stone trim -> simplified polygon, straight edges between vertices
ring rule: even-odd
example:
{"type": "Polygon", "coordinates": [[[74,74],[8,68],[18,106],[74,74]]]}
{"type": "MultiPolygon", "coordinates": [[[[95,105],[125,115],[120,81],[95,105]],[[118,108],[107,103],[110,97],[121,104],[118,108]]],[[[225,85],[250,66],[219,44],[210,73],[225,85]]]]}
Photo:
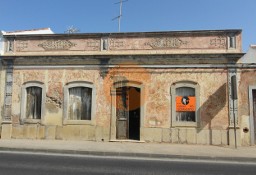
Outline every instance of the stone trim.
{"type": "Polygon", "coordinates": [[[236,35],[232,34],[234,35],[229,35],[227,38],[227,48],[233,50],[235,50],[237,47],[237,39],[236,35]],[[232,48],[230,41],[233,37],[234,41],[234,43],[232,44],[234,44],[232,48]]]}
{"type": "Polygon", "coordinates": [[[13,60],[8,60],[7,62],[5,76],[5,86],[4,103],[4,108],[2,122],[9,123],[11,123],[12,117],[11,118],[12,104],[12,97],[13,79],[13,60]]]}
{"type": "Polygon", "coordinates": [[[12,52],[10,53],[14,52],[14,38],[11,38],[7,40],[6,52],[12,52]]]}
{"type": "Polygon", "coordinates": [[[44,83],[36,81],[31,81],[23,84],[21,90],[21,123],[39,123],[44,124],[45,109],[46,97],[46,88],[44,83]],[[34,87],[32,86],[39,87],[42,89],[42,96],[41,113],[41,119],[27,119],[26,116],[26,101],[27,93],[26,88],[30,87],[34,87]]]}
{"type": "Polygon", "coordinates": [[[79,34],[71,35],[65,34],[59,35],[53,34],[49,35],[45,34],[41,35],[5,35],[7,42],[9,42],[9,46],[8,50],[4,52],[4,55],[13,54],[21,56],[30,55],[38,56],[39,54],[47,56],[52,55],[106,55],[106,54],[113,55],[121,55],[125,53],[129,55],[137,53],[138,54],[148,54],[152,55],[161,53],[165,55],[169,50],[169,54],[174,54],[174,50],[177,54],[184,53],[190,54],[194,52],[201,54],[202,50],[209,53],[241,53],[241,30],[221,30],[217,31],[207,30],[205,31],[180,31],[154,32],[114,33],[116,34],[110,33],[79,34]],[[230,51],[228,47],[227,40],[230,35],[233,35],[237,37],[237,47],[230,51]]]}
{"type": "Polygon", "coordinates": [[[109,50],[109,38],[108,37],[104,37],[102,38],[101,39],[101,51],[105,51],[109,50]]]}
{"type": "Polygon", "coordinates": [[[180,82],[173,83],[171,87],[171,118],[172,124],[171,122],[171,127],[199,127],[200,113],[200,88],[198,83],[190,81],[178,81],[180,82]],[[196,117],[196,122],[184,122],[176,121],[176,105],[176,89],[180,87],[188,87],[193,88],[195,89],[196,105],[196,109],[195,113],[196,117]]]}
{"type": "Polygon", "coordinates": [[[63,124],[66,125],[70,124],[73,125],[95,125],[95,121],[96,103],[96,92],[95,87],[93,84],[93,83],[85,81],[73,81],[75,82],[70,82],[65,85],[64,88],[64,98],[63,113],[64,115],[63,120],[63,124]],[[73,88],[74,87],[82,87],[91,88],[92,90],[92,99],[91,120],[69,120],[68,117],[68,113],[69,95],[69,88],[73,88]]]}
{"type": "Polygon", "coordinates": [[[228,69],[228,90],[229,106],[229,128],[234,128],[234,114],[235,112],[236,128],[239,128],[239,124],[238,111],[238,99],[234,100],[234,104],[232,99],[231,97],[232,95],[231,96],[232,91],[231,88],[232,90],[231,83],[231,78],[234,74],[237,78],[237,82],[238,82],[237,69],[235,68],[232,68],[228,69]]]}

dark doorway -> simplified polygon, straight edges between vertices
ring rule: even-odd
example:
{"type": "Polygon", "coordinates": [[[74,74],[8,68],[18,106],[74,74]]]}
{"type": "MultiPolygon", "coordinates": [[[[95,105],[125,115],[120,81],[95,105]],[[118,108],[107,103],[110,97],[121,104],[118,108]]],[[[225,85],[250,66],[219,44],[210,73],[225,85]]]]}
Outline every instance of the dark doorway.
{"type": "Polygon", "coordinates": [[[117,129],[117,139],[123,139],[140,140],[140,89],[135,87],[127,86],[125,87],[121,87],[116,89],[116,115],[117,121],[116,125],[117,129]]]}
{"type": "Polygon", "coordinates": [[[253,125],[254,123],[254,141],[256,145],[256,90],[254,90],[252,91],[253,97],[253,123],[254,121],[253,125]]]}

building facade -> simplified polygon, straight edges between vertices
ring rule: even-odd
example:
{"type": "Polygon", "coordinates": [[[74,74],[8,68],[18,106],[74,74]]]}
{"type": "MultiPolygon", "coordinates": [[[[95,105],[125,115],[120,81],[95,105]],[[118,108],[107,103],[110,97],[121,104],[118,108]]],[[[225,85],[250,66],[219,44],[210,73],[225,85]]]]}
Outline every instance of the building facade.
{"type": "Polygon", "coordinates": [[[256,143],[256,77],[256,46],[252,44],[249,48],[249,49],[245,55],[240,59],[239,60],[237,64],[237,73],[239,82],[238,91],[238,114],[241,118],[241,124],[240,124],[242,132],[240,133],[242,134],[241,139],[242,145],[255,145],[256,143]]]}
{"type": "Polygon", "coordinates": [[[250,101],[244,89],[251,87],[253,94],[256,81],[253,77],[254,69],[244,62],[240,64],[239,60],[243,55],[241,47],[241,30],[210,30],[206,31],[149,32],[137,33],[107,33],[85,34],[51,34],[29,35],[5,35],[4,51],[2,55],[3,73],[1,77],[1,84],[4,88],[2,99],[1,138],[55,139],[70,140],[117,141],[137,141],[200,144],[225,145],[234,145],[236,139],[238,145],[249,145],[253,143],[255,138],[252,133],[251,114],[250,101]],[[231,76],[236,76],[238,88],[238,99],[232,99],[231,92],[231,76]],[[251,79],[248,83],[248,75],[251,79]]]}

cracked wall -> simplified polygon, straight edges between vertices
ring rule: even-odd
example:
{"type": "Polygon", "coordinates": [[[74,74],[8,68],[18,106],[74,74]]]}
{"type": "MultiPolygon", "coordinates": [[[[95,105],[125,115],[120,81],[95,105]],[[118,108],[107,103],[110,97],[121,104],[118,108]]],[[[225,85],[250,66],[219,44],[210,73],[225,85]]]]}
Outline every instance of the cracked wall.
{"type": "MultiPolygon", "coordinates": [[[[52,69],[24,70],[14,69],[14,82],[13,87],[15,92],[12,97],[13,105],[12,113],[14,125],[19,126],[21,95],[21,85],[29,81],[44,82],[46,89],[46,97],[44,125],[49,126],[59,126],[62,128],[55,129],[53,138],[66,139],[65,135],[55,132],[66,131],[68,125],[63,125],[63,111],[64,95],[63,88],[67,83],[72,82],[86,81],[92,83],[95,87],[96,92],[95,115],[95,125],[100,133],[100,138],[94,138],[100,140],[104,137],[106,139],[109,132],[111,117],[111,97],[110,93],[111,87],[115,81],[120,81],[119,77],[123,77],[128,81],[140,82],[145,87],[145,92],[142,102],[144,113],[144,126],[142,126],[145,140],[151,141],[187,143],[197,143],[207,131],[212,130],[216,133],[226,132],[228,125],[228,113],[227,90],[226,84],[227,80],[227,71],[223,69],[154,69],[137,67],[128,69],[120,67],[116,68],[109,68],[107,73],[103,78],[101,75],[101,70],[97,68],[83,69],[52,69]],[[195,131],[188,128],[185,130],[180,129],[179,131],[172,127],[171,122],[171,111],[176,109],[171,109],[171,96],[170,91],[172,84],[181,81],[192,81],[198,83],[200,88],[200,119],[198,128],[195,131]],[[191,136],[196,139],[189,140],[191,136]],[[159,132],[154,132],[159,128],[159,132]]],[[[214,133],[210,137],[208,133],[208,140],[202,143],[211,143],[215,138],[222,136],[214,133]]],[[[97,133],[95,127],[89,127],[91,132],[97,133]]],[[[70,132],[82,132],[74,130],[75,125],[70,132]]],[[[80,136],[74,138],[80,139],[80,136]]]]}

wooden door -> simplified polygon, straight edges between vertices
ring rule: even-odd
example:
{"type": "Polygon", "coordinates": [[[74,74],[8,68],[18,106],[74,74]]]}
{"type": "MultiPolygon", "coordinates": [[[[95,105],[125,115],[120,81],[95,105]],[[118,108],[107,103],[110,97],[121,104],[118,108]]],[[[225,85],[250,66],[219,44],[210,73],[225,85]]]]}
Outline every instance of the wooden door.
{"type": "Polygon", "coordinates": [[[121,87],[116,89],[116,125],[117,133],[116,131],[117,137],[117,139],[128,139],[129,137],[129,104],[128,88],[126,87],[121,87]]]}

